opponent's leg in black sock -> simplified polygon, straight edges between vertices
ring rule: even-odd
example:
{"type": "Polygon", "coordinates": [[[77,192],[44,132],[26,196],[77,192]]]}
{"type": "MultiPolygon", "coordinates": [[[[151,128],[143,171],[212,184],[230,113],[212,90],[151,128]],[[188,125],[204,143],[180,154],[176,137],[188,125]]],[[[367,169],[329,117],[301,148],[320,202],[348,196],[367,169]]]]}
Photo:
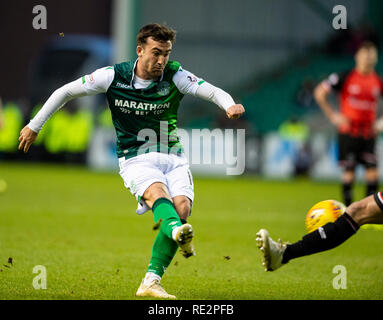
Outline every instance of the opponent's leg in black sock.
{"type": "Polygon", "coordinates": [[[344,202],[345,205],[348,206],[352,203],[353,197],[353,183],[345,183],[345,181],[342,185],[342,190],[344,202]]]}
{"type": "Polygon", "coordinates": [[[293,244],[288,244],[284,253],[282,263],[286,263],[290,260],[296,258],[316,253],[332,249],[340,245],[354,234],[356,233],[359,228],[358,224],[346,213],[342,214],[335,222],[327,224],[317,230],[306,235],[299,241],[293,244]]]}
{"type": "Polygon", "coordinates": [[[366,197],[371,195],[377,193],[378,189],[378,181],[369,181],[368,183],[367,181],[366,192],[366,197]]]}

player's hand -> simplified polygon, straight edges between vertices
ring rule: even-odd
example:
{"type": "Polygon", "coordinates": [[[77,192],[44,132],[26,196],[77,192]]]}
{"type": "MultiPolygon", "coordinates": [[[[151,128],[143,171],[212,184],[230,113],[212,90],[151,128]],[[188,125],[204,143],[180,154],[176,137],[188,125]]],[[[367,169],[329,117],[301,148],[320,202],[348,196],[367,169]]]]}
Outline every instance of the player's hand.
{"type": "Polygon", "coordinates": [[[18,148],[18,150],[23,150],[25,154],[26,153],[27,153],[32,143],[37,139],[38,133],[37,133],[32,130],[27,126],[26,126],[21,130],[20,135],[18,140],[20,141],[18,148]]]}
{"type": "Polygon", "coordinates": [[[245,111],[245,110],[242,104],[237,104],[228,108],[226,112],[228,118],[231,119],[237,119],[241,117],[245,111]]]}
{"type": "Polygon", "coordinates": [[[330,119],[331,123],[337,127],[343,126],[345,125],[349,125],[350,123],[349,119],[342,114],[338,112],[334,112],[331,116],[330,119]]]}

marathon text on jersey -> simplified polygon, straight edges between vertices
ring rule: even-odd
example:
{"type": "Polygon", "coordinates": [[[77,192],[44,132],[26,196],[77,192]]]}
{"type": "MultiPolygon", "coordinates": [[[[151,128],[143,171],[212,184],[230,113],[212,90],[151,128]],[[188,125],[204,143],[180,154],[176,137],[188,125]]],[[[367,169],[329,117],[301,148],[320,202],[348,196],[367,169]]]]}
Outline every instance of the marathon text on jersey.
{"type": "Polygon", "coordinates": [[[120,99],[115,99],[115,106],[120,107],[131,108],[136,110],[140,110],[151,111],[161,109],[169,109],[171,105],[170,102],[162,104],[156,104],[150,103],[138,102],[131,100],[132,101],[120,99]]]}

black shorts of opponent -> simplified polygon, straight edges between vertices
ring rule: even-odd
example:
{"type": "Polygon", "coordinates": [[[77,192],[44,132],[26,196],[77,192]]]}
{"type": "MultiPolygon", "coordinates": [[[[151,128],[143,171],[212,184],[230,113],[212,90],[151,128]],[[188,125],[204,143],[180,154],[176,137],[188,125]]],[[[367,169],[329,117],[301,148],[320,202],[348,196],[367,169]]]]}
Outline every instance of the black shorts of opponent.
{"type": "Polygon", "coordinates": [[[338,155],[339,165],[347,170],[354,170],[357,164],[361,164],[365,166],[365,168],[377,168],[377,159],[375,151],[375,138],[371,138],[367,139],[360,137],[355,137],[345,134],[339,134],[338,136],[339,150],[338,155]]]}

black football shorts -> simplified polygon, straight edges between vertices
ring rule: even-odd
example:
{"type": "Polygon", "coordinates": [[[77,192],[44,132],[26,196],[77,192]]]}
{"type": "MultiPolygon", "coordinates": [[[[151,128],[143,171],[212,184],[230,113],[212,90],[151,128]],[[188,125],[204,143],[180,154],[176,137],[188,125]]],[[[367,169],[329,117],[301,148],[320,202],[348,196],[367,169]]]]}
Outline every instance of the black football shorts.
{"type": "Polygon", "coordinates": [[[361,164],[368,168],[375,168],[377,165],[377,159],[375,151],[375,138],[366,139],[361,137],[353,137],[349,135],[343,134],[339,134],[338,139],[339,148],[338,157],[339,165],[347,170],[354,170],[357,164],[361,164]]]}

